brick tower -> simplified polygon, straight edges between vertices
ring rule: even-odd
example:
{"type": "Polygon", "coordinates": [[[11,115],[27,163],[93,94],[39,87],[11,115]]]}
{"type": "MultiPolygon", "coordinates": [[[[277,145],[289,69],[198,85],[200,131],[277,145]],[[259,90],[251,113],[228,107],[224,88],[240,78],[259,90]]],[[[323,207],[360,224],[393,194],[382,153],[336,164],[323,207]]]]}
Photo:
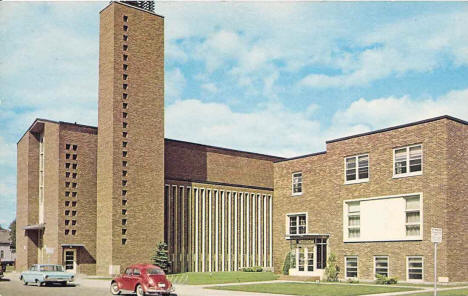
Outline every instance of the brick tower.
{"type": "Polygon", "coordinates": [[[119,273],[127,264],[149,261],[153,250],[159,241],[163,240],[164,226],[164,56],[164,18],[147,10],[119,2],[113,2],[100,12],[99,90],[97,192],[97,250],[96,254],[97,274],[119,273]]]}

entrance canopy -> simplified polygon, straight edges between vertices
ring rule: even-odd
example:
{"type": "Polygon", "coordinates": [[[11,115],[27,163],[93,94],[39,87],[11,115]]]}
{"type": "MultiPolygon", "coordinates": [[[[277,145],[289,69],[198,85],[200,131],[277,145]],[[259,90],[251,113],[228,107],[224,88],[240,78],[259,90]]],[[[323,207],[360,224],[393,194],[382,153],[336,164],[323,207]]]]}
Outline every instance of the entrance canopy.
{"type": "Polygon", "coordinates": [[[61,244],[61,247],[64,248],[77,248],[84,247],[84,244],[61,244]]]}
{"type": "Polygon", "coordinates": [[[22,228],[25,230],[41,230],[45,228],[45,223],[39,223],[41,224],[28,225],[22,228]]]}
{"type": "Polygon", "coordinates": [[[303,234],[288,234],[286,237],[287,240],[314,240],[318,238],[322,238],[327,239],[331,235],[327,234],[311,233],[305,233],[303,234]]]}

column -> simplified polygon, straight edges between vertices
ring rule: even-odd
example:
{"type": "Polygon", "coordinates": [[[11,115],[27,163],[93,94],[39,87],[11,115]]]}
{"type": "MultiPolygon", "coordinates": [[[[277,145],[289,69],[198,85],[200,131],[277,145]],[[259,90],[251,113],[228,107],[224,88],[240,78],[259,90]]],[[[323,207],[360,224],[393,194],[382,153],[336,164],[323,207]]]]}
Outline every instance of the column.
{"type": "Polygon", "coordinates": [[[257,204],[258,213],[257,218],[258,222],[257,225],[258,229],[257,238],[258,239],[257,254],[258,261],[257,265],[261,266],[261,195],[259,194],[257,194],[257,198],[258,206],[257,204]]]}
{"type": "Polygon", "coordinates": [[[231,220],[232,215],[231,210],[232,205],[231,200],[232,202],[231,192],[227,192],[228,196],[228,241],[228,260],[229,258],[228,265],[228,271],[232,271],[232,253],[231,249],[232,237],[232,229],[231,225],[232,221],[231,220]]]}
{"type": "Polygon", "coordinates": [[[199,218],[199,195],[198,188],[194,188],[195,208],[195,228],[194,232],[195,238],[194,245],[195,243],[195,272],[199,272],[199,224],[198,226],[199,218]]]}
{"type": "Polygon", "coordinates": [[[222,243],[222,263],[221,270],[224,271],[225,271],[225,198],[224,191],[222,191],[220,192],[221,196],[221,208],[222,214],[221,212],[222,217],[222,221],[221,225],[222,229],[221,231],[222,243]]]}
{"type": "Polygon", "coordinates": [[[234,206],[234,215],[233,213],[234,219],[234,253],[235,251],[234,258],[235,260],[234,267],[235,272],[238,268],[238,203],[237,196],[236,192],[233,192],[234,206]]]}
{"type": "Polygon", "coordinates": [[[212,190],[208,190],[208,271],[212,273],[212,190]]]}
{"type": "Polygon", "coordinates": [[[267,196],[265,195],[263,195],[263,239],[263,267],[266,267],[267,265],[267,221],[267,196]]]}
{"type": "Polygon", "coordinates": [[[201,240],[202,246],[202,266],[201,271],[203,272],[207,271],[205,270],[206,254],[206,228],[206,204],[205,189],[201,189],[202,199],[202,205],[201,203],[202,211],[202,242],[201,240]]]}
{"type": "Polygon", "coordinates": [[[249,193],[245,193],[246,205],[246,266],[248,267],[252,266],[250,264],[250,200],[249,193]]]}
{"type": "Polygon", "coordinates": [[[215,190],[215,204],[216,208],[215,215],[215,233],[216,231],[215,240],[215,271],[218,272],[219,270],[219,224],[219,203],[218,190],[215,190]]]}
{"type": "Polygon", "coordinates": [[[252,197],[252,266],[255,266],[256,264],[256,202],[257,200],[255,194],[253,194],[252,197]]]}
{"type": "Polygon", "coordinates": [[[272,246],[273,248],[272,241],[272,237],[273,233],[272,226],[272,196],[270,195],[268,196],[269,202],[269,259],[269,265],[271,269],[273,267],[273,263],[272,261],[273,257],[272,246]]]}
{"type": "Polygon", "coordinates": [[[244,265],[244,237],[243,239],[244,231],[244,221],[243,217],[244,211],[243,212],[244,206],[244,198],[243,193],[239,193],[240,203],[240,267],[243,267],[244,265]]]}

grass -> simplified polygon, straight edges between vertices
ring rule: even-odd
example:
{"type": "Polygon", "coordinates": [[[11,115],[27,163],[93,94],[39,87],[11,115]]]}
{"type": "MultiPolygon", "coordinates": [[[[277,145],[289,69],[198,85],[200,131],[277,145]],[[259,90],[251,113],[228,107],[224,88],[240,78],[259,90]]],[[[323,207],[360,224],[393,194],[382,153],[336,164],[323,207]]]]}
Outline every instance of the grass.
{"type": "Polygon", "coordinates": [[[178,274],[174,274],[168,275],[169,280],[174,283],[179,283],[183,284],[196,285],[234,283],[248,282],[265,281],[276,280],[279,276],[271,272],[242,272],[215,272],[211,273],[207,272],[200,273],[202,272],[191,272],[178,274]]]}
{"type": "Polygon", "coordinates": [[[312,296],[348,296],[372,294],[377,293],[396,292],[416,290],[421,290],[417,288],[407,288],[387,286],[378,287],[355,284],[356,285],[325,284],[303,283],[266,283],[262,284],[256,284],[231,286],[213,287],[212,289],[236,291],[255,292],[263,293],[282,294],[312,296]]]}
{"type": "MultiPolygon", "coordinates": [[[[437,291],[437,295],[440,296],[467,296],[468,294],[468,288],[463,288],[461,289],[457,289],[445,291],[437,291]]],[[[406,296],[433,296],[433,292],[429,292],[425,293],[420,293],[405,295],[406,296]]]]}
{"type": "Polygon", "coordinates": [[[7,265],[9,266],[6,266],[6,272],[11,272],[15,270],[15,267],[11,265],[7,265]]]}

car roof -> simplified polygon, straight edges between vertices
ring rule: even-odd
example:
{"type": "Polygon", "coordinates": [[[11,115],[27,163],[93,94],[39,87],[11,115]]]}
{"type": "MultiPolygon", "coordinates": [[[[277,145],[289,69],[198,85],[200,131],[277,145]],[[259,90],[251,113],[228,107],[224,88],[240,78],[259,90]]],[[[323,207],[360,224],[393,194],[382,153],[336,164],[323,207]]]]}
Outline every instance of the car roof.
{"type": "Polygon", "coordinates": [[[158,266],[151,264],[144,263],[140,263],[138,264],[134,264],[127,267],[130,268],[137,268],[142,269],[155,268],[159,268],[158,266]]]}

